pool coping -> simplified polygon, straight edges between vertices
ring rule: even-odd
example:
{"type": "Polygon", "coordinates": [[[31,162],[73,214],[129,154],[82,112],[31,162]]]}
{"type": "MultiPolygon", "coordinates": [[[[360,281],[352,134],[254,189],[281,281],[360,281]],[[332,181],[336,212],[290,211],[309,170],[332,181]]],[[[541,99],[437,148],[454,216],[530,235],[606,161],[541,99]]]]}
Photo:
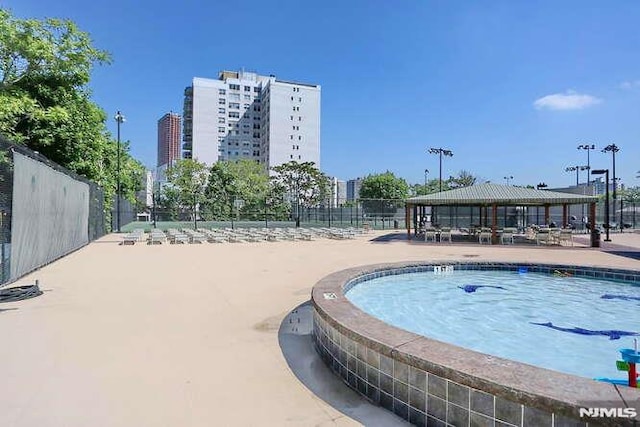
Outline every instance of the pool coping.
{"type": "MultiPolygon", "coordinates": [[[[483,262],[442,260],[438,261],[385,263],[355,267],[333,273],[320,280],[312,289],[312,301],[317,314],[333,328],[350,339],[386,356],[457,383],[501,397],[524,405],[579,420],[579,408],[587,407],[589,402],[610,402],[612,407],[627,408],[632,400],[640,402],[640,390],[601,382],[477,352],[412,333],[392,326],[360,310],[345,297],[345,287],[362,276],[373,275],[388,270],[414,271],[418,268],[449,265],[469,265],[510,268],[527,267],[533,271],[537,268],[545,268],[571,271],[581,276],[602,278],[618,274],[620,278],[628,277],[640,284],[640,270],[618,269],[588,265],[580,265],[498,262],[483,262]]],[[[619,418],[597,420],[605,423],[614,421],[619,425],[619,418]]]]}

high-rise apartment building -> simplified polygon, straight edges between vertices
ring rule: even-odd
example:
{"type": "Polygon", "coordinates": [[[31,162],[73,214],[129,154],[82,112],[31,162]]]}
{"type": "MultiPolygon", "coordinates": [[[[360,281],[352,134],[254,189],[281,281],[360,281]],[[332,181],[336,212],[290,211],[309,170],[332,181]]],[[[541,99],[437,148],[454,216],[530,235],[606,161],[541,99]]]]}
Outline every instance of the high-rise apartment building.
{"type": "Polygon", "coordinates": [[[362,185],[363,179],[361,178],[352,179],[347,181],[346,186],[346,197],[348,201],[357,201],[360,197],[360,189],[362,185]]]}
{"type": "Polygon", "coordinates": [[[254,159],[268,168],[293,160],[301,162],[313,162],[320,168],[320,85],[278,80],[275,76],[262,76],[255,73],[222,71],[218,79],[194,78],[191,85],[185,89],[184,106],[183,157],[192,158],[209,165],[221,160],[238,159],[254,159]]]}
{"type": "Polygon", "coordinates": [[[157,166],[160,166],[173,163],[176,160],[181,158],[181,143],[181,116],[175,113],[171,112],[166,114],[158,120],[158,127],[157,166]]]}

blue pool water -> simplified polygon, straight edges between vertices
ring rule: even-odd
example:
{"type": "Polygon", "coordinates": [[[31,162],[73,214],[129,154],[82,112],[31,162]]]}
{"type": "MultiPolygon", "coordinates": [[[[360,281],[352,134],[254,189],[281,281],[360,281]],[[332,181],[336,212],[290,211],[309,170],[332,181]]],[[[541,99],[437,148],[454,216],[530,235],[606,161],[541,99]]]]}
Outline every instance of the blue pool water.
{"type": "Polygon", "coordinates": [[[633,348],[633,339],[640,336],[625,336],[611,340],[609,336],[577,334],[534,324],[551,322],[554,327],[571,329],[576,327],[591,331],[617,330],[640,333],[640,300],[640,286],[623,283],[579,277],[558,277],[537,273],[522,273],[506,271],[471,271],[458,270],[447,273],[412,273],[387,276],[366,281],[353,286],[345,295],[353,304],[369,314],[397,327],[431,338],[488,354],[584,377],[626,378],[626,372],[617,372],[614,362],[620,358],[619,348],[633,348]],[[616,297],[601,298],[605,295],[616,297]]]}

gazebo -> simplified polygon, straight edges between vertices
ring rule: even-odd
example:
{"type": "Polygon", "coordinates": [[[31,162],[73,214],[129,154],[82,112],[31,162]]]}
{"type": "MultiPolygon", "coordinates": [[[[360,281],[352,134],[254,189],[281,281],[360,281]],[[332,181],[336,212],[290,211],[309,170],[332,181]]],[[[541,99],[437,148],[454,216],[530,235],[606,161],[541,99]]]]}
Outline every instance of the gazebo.
{"type": "Polygon", "coordinates": [[[405,209],[407,232],[407,238],[411,239],[412,226],[416,234],[418,229],[418,214],[425,215],[426,207],[439,207],[443,206],[456,207],[478,207],[480,219],[490,223],[494,243],[496,240],[497,221],[499,207],[544,207],[544,222],[549,225],[550,206],[562,206],[562,226],[568,226],[568,206],[579,204],[589,204],[589,224],[595,224],[595,217],[597,197],[561,192],[488,183],[475,185],[406,199],[405,209]]]}

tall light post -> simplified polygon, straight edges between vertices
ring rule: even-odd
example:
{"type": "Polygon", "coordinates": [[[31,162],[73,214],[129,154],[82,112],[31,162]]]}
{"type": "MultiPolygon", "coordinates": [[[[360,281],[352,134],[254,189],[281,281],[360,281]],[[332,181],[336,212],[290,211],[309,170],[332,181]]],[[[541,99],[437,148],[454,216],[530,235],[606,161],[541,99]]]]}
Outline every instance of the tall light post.
{"type": "Polygon", "coordinates": [[[581,166],[575,165],[577,166],[570,166],[565,168],[566,173],[567,172],[571,172],[575,171],[576,173],[576,187],[580,186],[579,185],[579,171],[581,171],[588,170],[588,166],[581,166]]]}
{"type": "MultiPolygon", "coordinates": [[[[580,144],[582,145],[578,145],[577,149],[580,150],[586,150],[587,152],[587,169],[585,170],[590,170],[590,151],[595,149],[596,148],[595,144],[580,144]]],[[[587,174],[587,186],[589,183],[589,179],[587,174]]]]}
{"type": "MultiPolygon", "coordinates": [[[[600,175],[605,174],[605,223],[604,227],[605,227],[606,236],[605,241],[610,242],[609,233],[610,224],[609,217],[609,169],[599,169],[597,170],[592,170],[590,174],[596,175],[600,175]]],[[[591,225],[595,227],[595,223],[591,225]]]]}
{"type": "Polygon", "coordinates": [[[434,154],[438,154],[439,156],[439,191],[442,192],[442,155],[446,156],[451,157],[453,156],[453,152],[450,150],[442,148],[430,148],[427,153],[434,154]]]}
{"type": "MultiPolygon", "coordinates": [[[[603,153],[612,152],[612,158],[613,190],[613,204],[614,222],[616,215],[616,206],[617,194],[616,190],[617,186],[616,170],[615,161],[615,157],[616,153],[620,151],[619,147],[615,144],[610,144],[601,150],[603,153]]],[[[622,219],[620,219],[619,225],[622,226],[622,219]]],[[[622,211],[620,214],[622,218],[622,211]]]]}
{"type": "Polygon", "coordinates": [[[430,170],[426,169],[424,171],[424,180],[425,192],[426,190],[427,183],[427,179],[429,172],[429,171],[430,170]]]}
{"type": "Polygon", "coordinates": [[[117,124],[117,174],[116,181],[117,179],[116,194],[116,231],[120,232],[121,223],[120,212],[120,153],[121,149],[120,128],[121,124],[125,121],[125,117],[118,110],[114,118],[117,124]]]}
{"type": "Polygon", "coordinates": [[[506,185],[508,186],[510,182],[513,178],[513,176],[505,176],[502,178],[506,181],[506,185]]]}

